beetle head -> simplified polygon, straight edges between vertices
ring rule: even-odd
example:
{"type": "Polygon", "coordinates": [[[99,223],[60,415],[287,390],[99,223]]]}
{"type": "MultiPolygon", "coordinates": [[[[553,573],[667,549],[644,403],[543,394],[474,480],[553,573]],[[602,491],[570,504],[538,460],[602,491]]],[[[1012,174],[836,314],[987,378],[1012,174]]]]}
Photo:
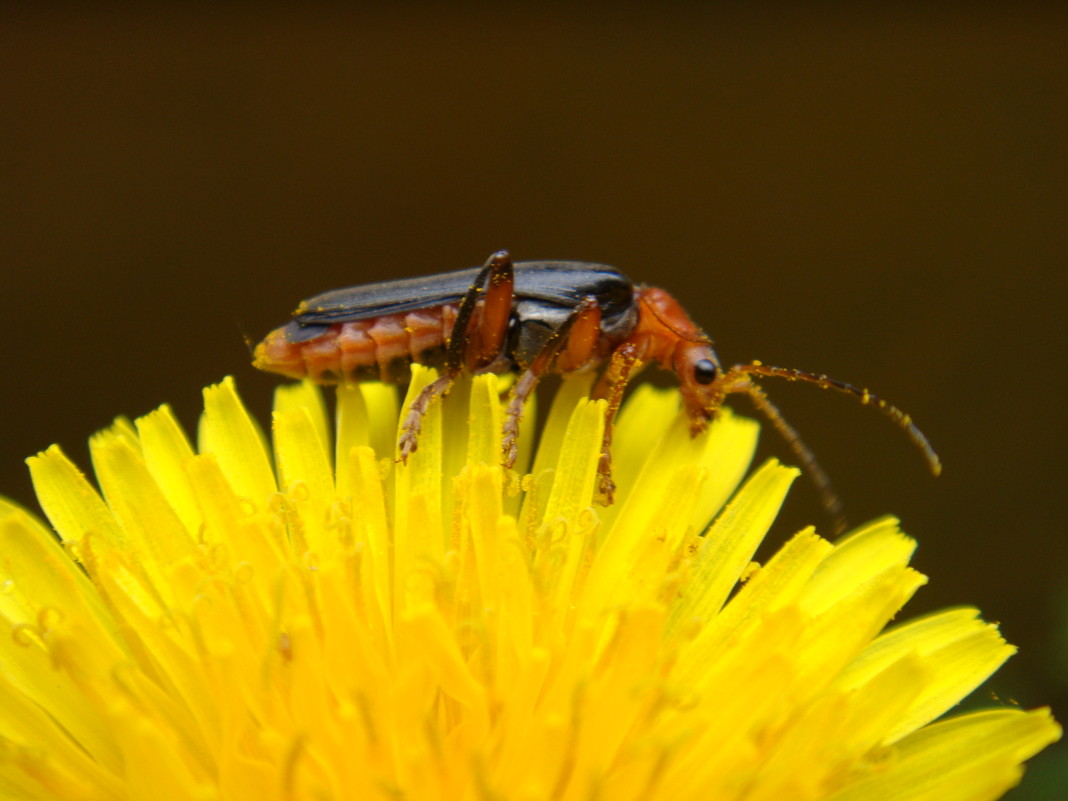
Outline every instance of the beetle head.
{"type": "Polygon", "coordinates": [[[679,378],[681,396],[690,421],[691,433],[696,434],[704,430],[715,415],[716,411],[723,402],[724,395],[721,379],[723,372],[714,350],[709,342],[680,341],[676,348],[672,368],[679,378]]]}
{"type": "Polygon", "coordinates": [[[693,321],[674,297],[662,289],[644,287],[640,290],[641,312],[639,331],[644,335],[645,359],[654,359],[677,375],[684,404],[690,421],[692,433],[696,434],[705,429],[723,400],[724,390],[721,379],[723,373],[720,363],[710,340],[693,321]]]}

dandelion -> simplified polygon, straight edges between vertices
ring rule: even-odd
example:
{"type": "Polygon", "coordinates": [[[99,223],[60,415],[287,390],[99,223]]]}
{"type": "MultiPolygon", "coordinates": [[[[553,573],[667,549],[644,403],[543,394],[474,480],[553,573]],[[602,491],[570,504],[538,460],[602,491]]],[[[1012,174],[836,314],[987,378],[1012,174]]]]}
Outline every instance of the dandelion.
{"type": "MultiPolygon", "coordinates": [[[[993,672],[1014,650],[972,609],[953,609],[883,630],[925,578],[907,565],[914,545],[891,518],[874,521],[833,544],[804,529],[760,567],[751,561],[797,472],[772,461],[747,474],[757,434],[756,424],[725,412],[706,434],[691,441],[675,393],[640,387],[620,415],[614,449],[618,502],[607,509],[593,504],[604,407],[584,399],[582,378],[567,380],[552,406],[534,461],[515,474],[497,467],[501,413],[496,376],[464,382],[427,414],[418,449],[405,466],[392,464],[399,405],[392,389],[374,384],[338,388],[336,425],[330,427],[321,395],[307,384],[278,390],[270,447],[228,380],[207,390],[195,450],[166,406],[132,423],[121,419],[90,441],[98,489],[55,447],[28,460],[40,503],[56,534],[14,503],[0,505],[0,612],[9,635],[0,647],[0,796],[23,799],[395,799],[443,800],[640,799],[994,799],[1019,780],[1022,762],[1060,735],[1048,712],[1000,708],[935,721],[993,672]]],[[[433,374],[416,368],[411,391],[418,391],[433,374]]]]}

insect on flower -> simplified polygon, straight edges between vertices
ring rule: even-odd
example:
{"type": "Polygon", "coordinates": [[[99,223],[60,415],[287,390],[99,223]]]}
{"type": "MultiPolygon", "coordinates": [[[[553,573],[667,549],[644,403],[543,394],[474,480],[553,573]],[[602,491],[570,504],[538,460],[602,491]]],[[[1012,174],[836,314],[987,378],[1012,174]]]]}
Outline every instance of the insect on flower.
{"type": "Polygon", "coordinates": [[[608,400],[599,476],[601,500],[611,504],[614,490],[610,466],[611,427],[627,383],[652,360],[676,374],[693,436],[705,430],[729,394],[745,394],[785,438],[817,486],[830,513],[840,518],[839,505],[822,467],[753,378],[775,376],[845,393],[877,408],[901,427],[922,451],[934,475],[940,471],[938,456],[907,414],[864,389],[822,375],[754,362],[723,369],[708,337],[696,326],[677,300],[665,290],[635,284],[611,265],[566,261],[513,262],[507,251],[498,251],[482,267],[417,278],[389,281],[327,292],[300,303],[290,322],[272,332],[255,348],[254,365],[262,370],[323,383],[356,380],[405,381],[412,362],[441,368],[441,374],[415,397],[401,426],[399,458],[402,462],[417,449],[422,419],[431,401],[447,392],[461,373],[519,373],[506,410],[502,436],[502,463],[510,468],[516,460],[519,426],[525,404],[543,375],[606,367],[594,390],[594,397],[608,400]]]}

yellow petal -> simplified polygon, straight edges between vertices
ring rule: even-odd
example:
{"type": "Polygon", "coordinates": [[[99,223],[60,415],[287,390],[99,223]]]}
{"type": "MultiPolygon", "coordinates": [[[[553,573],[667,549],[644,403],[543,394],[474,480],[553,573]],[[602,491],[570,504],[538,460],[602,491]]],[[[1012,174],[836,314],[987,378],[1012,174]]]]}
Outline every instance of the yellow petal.
{"type": "MultiPolygon", "coordinates": [[[[529,409],[516,470],[533,465],[523,479],[501,468],[502,382],[494,375],[462,380],[425,410],[417,449],[403,465],[394,462],[403,417],[395,389],[376,384],[339,386],[334,440],[320,390],[307,383],[278,390],[270,449],[228,380],[207,390],[196,453],[166,408],[130,423],[122,418],[92,439],[91,452],[102,494],[55,448],[29,460],[41,503],[63,543],[25,511],[0,500],[0,621],[10,633],[0,653],[0,795],[43,801],[59,798],[286,799],[530,799],[641,801],[720,798],[753,801],[995,797],[1019,778],[1021,761],[1061,734],[1047,713],[1000,710],[931,723],[992,672],[1013,650],[972,610],[950,610],[882,631],[925,578],[908,565],[915,544],[890,517],[872,522],[833,544],[807,529],[790,538],[762,567],[751,561],[798,471],[770,460],[738,488],[752,458],[757,426],[724,410],[705,434],[692,439],[676,393],[640,389],[620,413],[611,451],[618,496],[611,508],[596,503],[606,403],[584,400],[592,375],[567,376],[532,458],[529,409]]],[[[417,367],[404,408],[436,374],[417,367]]]]}

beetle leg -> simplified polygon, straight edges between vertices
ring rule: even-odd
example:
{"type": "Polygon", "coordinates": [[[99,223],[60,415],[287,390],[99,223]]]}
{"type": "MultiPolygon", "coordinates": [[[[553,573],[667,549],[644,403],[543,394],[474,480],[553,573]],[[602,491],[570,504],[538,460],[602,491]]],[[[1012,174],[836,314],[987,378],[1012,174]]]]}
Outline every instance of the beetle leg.
{"type": "Polygon", "coordinates": [[[412,402],[402,425],[399,446],[399,461],[406,463],[409,456],[416,451],[423,416],[433,399],[447,394],[455,380],[470,363],[473,368],[493,361],[502,348],[507,330],[514,291],[514,267],[509,253],[503,250],[495,253],[489,258],[462,299],[446,347],[445,362],[442,374],[422,389],[412,402]],[[474,313],[483,294],[485,296],[480,319],[474,320],[474,313]]]}
{"type": "Polygon", "coordinates": [[[561,328],[560,335],[564,341],[561,344],[559,353],[554,364],[555,369],[560,372],[568,372],[576,370],[587,364],[594,353],[600,336],[601,310],[594,297],[586,297],[561,328]]]}
{"type": "Polygon", "coordinates": [[[567,361],[567,369],[576,369],[586,363],[592,355],[599,335],[600,311],[596,298],[588,295],[575,309],[560,327],[547,341],[513,387],[506,411],[502,432],[502,465],[510,469],[517,459],[519,427],[525,405],[540,380],[554,365],[559,358],[567,361]]]}
{"type": "Polygon", "coordinates": [[[523,372],[512,388],[510,399],[505,414],[505,419],[502,430],[502,465],[507,468],[511,468],[515,463],[518,453],[518,445],[519,427],[524,407],[537,385],[544,371],[538,372],[533,365],[523,372]]]}
{"type": "Polygon", "coordinates": [[[594,392],[595,397],[608,399],[608,407],[606,412],[600,459],[598,465],[599,484],[598,491],[599,501],[604,505],[611,505],[614,501],[615,484],[611,477],[611,447],[614,419],[620,407],[624,391],[630,379],[642,369],[643,364],[638,357],[638,349],[633,343],[624,343],[613,352],[609,369],[602,378],[594,392]]]}
{"type": "Polygon", "coordinates": [[[512,313],[515,280],[513,264],[507,252],[501,251],[492,257],[479,316],[470,333],[470,338],[464,353],[467,369],[481,371],[501,358],[512,313]]]}
{"type": "Polygon", "coordinates": [[[500,353],[507,330],[514,293],[514,268],[509,252],[501,250],[495,253],[488,259],[462,300],[446,347],[445,372],[456,376],[466,367],[475,369],[492,360],[500,353]],[[473,320],[478,302],[485,295],[480,320],[473,320]]]}
{"type": "Polygon", "coordinates": [[[446,372],[423,388],[410,405],[401,428],[402,433],[399,442],[399,461],[406,464],[409,456],[417,450],[422,420],[431,401],[436,397],[446,395],[457,375],[446,372]]]}

